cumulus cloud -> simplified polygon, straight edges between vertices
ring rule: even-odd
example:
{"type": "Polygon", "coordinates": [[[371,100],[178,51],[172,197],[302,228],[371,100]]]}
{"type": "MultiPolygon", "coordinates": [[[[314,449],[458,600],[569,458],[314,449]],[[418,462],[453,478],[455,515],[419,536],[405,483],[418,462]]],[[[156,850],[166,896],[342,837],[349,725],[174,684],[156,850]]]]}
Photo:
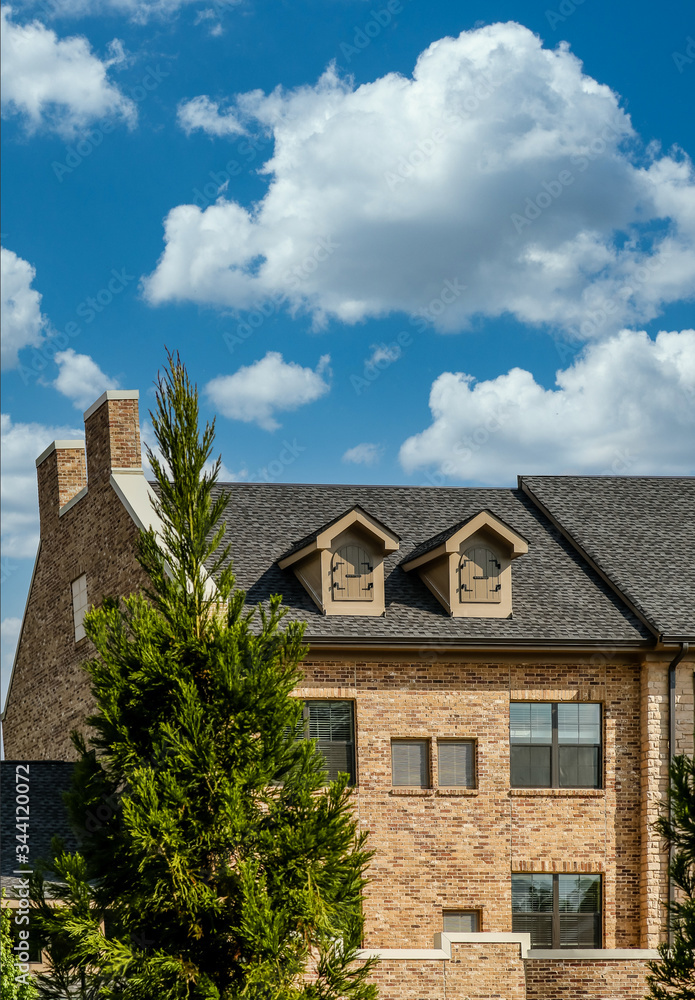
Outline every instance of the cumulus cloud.
{"type": "Polygon", "coordinates": [[[177,111],[177,121],[181,128],[189,135],[194,131],[199,130],[211,136],[220,137],[245,133],[245,129],[232,110],[221,111],[219,102],[213,102],[208,96],[202,95],[179,104],[177,111]]]}
{"type": "Polygon", "coordinates": [[[400,450],[400,461],[405,471],[429,470],[428,481],[438,486],[450,479],[495,485],[511,483],[517,473],[636,474],[691,474],[695,469],[692,443],[695,438],[695,331],[662,332],[652,341],[645,332],[624,330],[609,339],[588,344],[569,367],[556,373],[556,389],[543,389],[529,372],[517,367],[496,378],[477,383],[471,374],[445,372],[436,379],[430,391],[431,426],[406,440],[400,450]]]}
{"type": "Polygon", "coordinates": [[[84,439],[84,429],[69,428],[62,426],[54,427],[36,423],[13,423],[9,414],[2,414],[1,432],[2,460],[1,498],[2,502],[1,528],[3,555],[9,558],[26,558],[35,556],[39,538],[38,505],[35,459],[54,440],[69,440],[84,439]]]}
{"type": "Polygon", "coordinates": [[[119,382],[107,376],[90,356],[77,353],[70,348],[64,351],[56,353],[55,360],[59,370],[58,376],[52,383],[53,387],[71,400],[76,408],[84,410],[106,390],[119,388],[119,382]]]}
{"type": "Polygon", "coordinates": [[[2,109],[5,116],[20,115],[30,133],[42,127],[71,138],[77,130],[100,118],[120,118],[131,127],[137,119],[136,105],[108,78],[109,67],[125,59],[122,45],[115,39],[109,46],[110,58],[103,61],[93,54],[86,38],[78,35],[60,40],[54,31],[36,20],[26,24],[19,24],[12,19],[12,7],[2,6],[2,109]]]}
{"type": "Polygon", "coordinates": [[[383,453],[383,447],[375,443],[363,442],[347,450],[342,457],[342,461],[355,464],[374,465],[379,461],[383,453]]]}
{"type": "Polygon", "coordinates": [[[222,414],[232,419],[255,423],[265,430],[273,431],[281,426],[274,416],[276,411],[290,411],[316,400],[328,392],[331,386],[322,376],[330,374],[328,354],[321,357],[315,370],[292,362],[285,362],[281,353],[269,351],[260,361],[241,368],[232,375],[216,377],[206,387],[206,392],[213,403],[222,414]]]}
{"type": "Polygon", "coordinates": [[[608,335],[656,316],[663,305],[690,295],[695,284],[695,175],[686,155],[643,148],[615,92],[583,73],[581,63],[564,43],[552,51],[524,26],[509,23],[488,26],[435,42],[419,56],[411,79],[394,73],[357,87],[330,67],[314,86],[237,95],[233,107],[244,126],[272,132],[275,149],[262,169],[270,183],[265,197],[250,209],[225,198],[202,210],[192,204],[173,207],[165,220],[164,252],[143,287],[150,302],[186,301],[244,309],[272,296],[323,321],[331,316],[348,324],[402,310],[445,332],[463,329],[476,317],[509,314],[527,324],[547,324],[573,330],[585,338],[608,335]]]}
{"type": "Polygon", "coordinates": [[[16,367],[18,363],[18,352],[28,346],[40,346],[46,321],[40,310],[41,294],[31,286],[35,277],[35,268],[25,260],[6,248],[0,248],[1,277],[1,294],[0,319],[2,328],[1,351],[1,361],[3,370],[16,367]]]}

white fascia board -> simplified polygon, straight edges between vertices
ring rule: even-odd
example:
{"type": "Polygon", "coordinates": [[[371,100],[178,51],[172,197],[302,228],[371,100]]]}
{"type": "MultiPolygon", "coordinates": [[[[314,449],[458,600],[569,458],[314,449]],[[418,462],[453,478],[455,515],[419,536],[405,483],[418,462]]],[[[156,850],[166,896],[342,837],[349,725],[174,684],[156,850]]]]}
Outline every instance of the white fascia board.
{"type": "MultiPolygon", "coordinates": [[[[451,944],[490,944],[501,943],[519,945],[521,959],[529,957],[530,947],[530,933],[517,934],[490,932],[466,933],[450,933],[440,932],[434,935],[434,949],[365,949],[358,952],[358,958],[364,960],[373,957],[383,960],[418,960],[422,961],[451,960],[451,944]]],[[[552,957],[561,958],[566,956],[564,949],[561,953],[549,952],[552,957]]]]}
{"type": "MultiPolygon", "coordinates": [[[[142,470],[116,470],[112,471],[110,478],[111,485],[138,528],[143,531],[153,530],[161,542],[163,538],[162,523],[153,506],[156,495],[151,485],[147,480],[142,470]]],[[[217,587],[204,569],[206,580],[206,596],[211,599],[215,596],[217,587]]]]}
{"type": "Polygon", "coordinates": [[[7,706],[9,702],[13,679],[24,627],[37,568],[41,549],[41,541],[39,541],[37,552],[34,563],[30,584],[28,591],[20,627],[8,685],[6,699],[0,717],[0,721],[4,721],[7,706]]]}

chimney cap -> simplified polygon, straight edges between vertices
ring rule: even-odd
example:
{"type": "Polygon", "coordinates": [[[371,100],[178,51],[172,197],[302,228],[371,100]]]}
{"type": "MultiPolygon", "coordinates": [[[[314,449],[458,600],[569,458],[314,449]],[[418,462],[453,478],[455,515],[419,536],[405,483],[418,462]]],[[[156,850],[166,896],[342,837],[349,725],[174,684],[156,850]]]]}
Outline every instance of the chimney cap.
{"type": "Polygon", "coordinates": [[[106,390],[84,413],[84,418],[85,422],[106,400],[131,399],[139,400],[139,390],[106,390]]]}
{"type": "Polygon", "coordinates": [[[36,458],[36,467],[38,468],[42,463],[53,451],[60,450],[80,450],[84,452],[85,444],[85,440],[55,440],[36,458]]]}

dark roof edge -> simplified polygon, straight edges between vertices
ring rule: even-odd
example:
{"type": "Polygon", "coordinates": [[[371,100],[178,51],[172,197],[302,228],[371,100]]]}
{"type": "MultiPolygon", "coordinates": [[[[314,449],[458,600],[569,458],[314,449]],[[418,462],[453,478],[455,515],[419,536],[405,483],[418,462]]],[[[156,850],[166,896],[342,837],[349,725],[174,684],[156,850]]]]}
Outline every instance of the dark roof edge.
{"type": "MultiPolygon", "coordinates": [[[[512,650],[563,650],[574,651],[581,649],[609,652],[616,650],[633,650],[638,652],[655,648],[653,640],[647,639],[639,641],[633,639],[569,640],[560,637],[553,639],[541,640],[535,639],[525,640],[511,639],[507,641],[484,639],[462,639],[459,643],[450,639],[414,641],[412,637],[391,639],[334,637],[313,637],[305,634],[304,641],[311,647],[320,647],[387,650],[392,649],[445,649],[459,652],[469,650],[507,651],[512,650]]],[[[678,640],[673,640],[674,645],[678,645],[678,640]]]]}
{"type": "Polygon", "coordinates": [[[521,490],[548,519],[589,565],[654,636],[658,641],[662,638],[660,630],[654,621],[647,617],[644,611],[638,608],[602,567],[592,558],[575,538],[550,510],[533,492],[520,474],[518,478],[518,485],[521,490]]]}

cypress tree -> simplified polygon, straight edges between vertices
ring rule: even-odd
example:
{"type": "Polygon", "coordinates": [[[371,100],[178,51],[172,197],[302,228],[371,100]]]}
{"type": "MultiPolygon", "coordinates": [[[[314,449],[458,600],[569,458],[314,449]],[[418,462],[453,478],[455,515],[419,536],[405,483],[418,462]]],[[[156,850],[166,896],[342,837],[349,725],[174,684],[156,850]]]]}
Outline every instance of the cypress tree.
{"type": "Polygon", "coordinates": [[[670,903],[668,918],[671,941],[659,947],[660,961],[649,963],[650,973],[647,978],[650,1000],[695,1000],[695,762],[685,754],[673,758],[670,769],[670,812],[655,823],[655,828],[662,834],[671,850],[669,874],[676,889],[675,899],[670,903]]]}
{"type": "Polygon", "coordinates": [[[33,879],[34,913],[54,967],[38,983],[43,997],[102,997],[108,1000],[281,1000],[376,1000],[376,988],[366,982],[372,964],[354,961],[362,931],[361,896],[370,857],[352,811],[347,774],[327,785],[323,758],[312,740],[297,739],[303,704],[291,694],[301,678],[304,624],[286,623],[279,595],[264,608],[248,609],[243,591],[235,588],[223,518],[230,499],[217,484],[221,459],[210,465],[215,421],[200,432],[198,397],[178,356],[169,355],[167,368],[158,378],[153,425],[160,453],[148,455],[158,487],[155,508],[162,528],[140,534],[138,558],[152,583],[145,594],[108,598],[86,616],[85,629],[97,653],[86,665],[97,709],[88,719],[90,738],[72,734],[79,758],[67,803],[80,851],[70,855],[56,842],[50,872],[33,879]]]}

